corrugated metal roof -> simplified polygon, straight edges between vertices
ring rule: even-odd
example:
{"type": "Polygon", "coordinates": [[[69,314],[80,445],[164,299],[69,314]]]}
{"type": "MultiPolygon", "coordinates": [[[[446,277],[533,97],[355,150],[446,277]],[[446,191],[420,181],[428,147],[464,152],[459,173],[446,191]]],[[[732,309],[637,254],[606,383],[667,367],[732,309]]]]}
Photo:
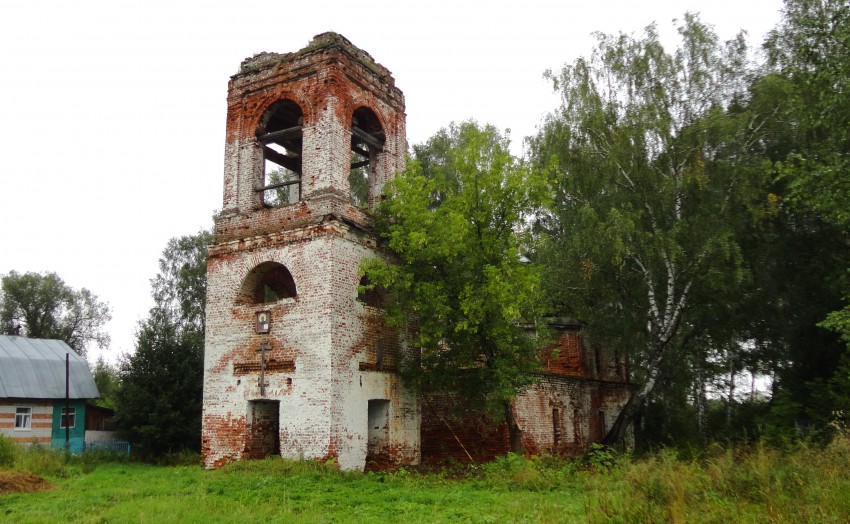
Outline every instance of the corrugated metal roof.
{"type": "Polygon", "coordinates": [[[99,394],[86,360],[74,352],[65,342],[58,340],[34,339],[17,336],[0,336],[0,398],[65,399],[65,366],[66,354],[70,355],[69,362],[69,397],[75,399],[98,398],[99,394]]]}

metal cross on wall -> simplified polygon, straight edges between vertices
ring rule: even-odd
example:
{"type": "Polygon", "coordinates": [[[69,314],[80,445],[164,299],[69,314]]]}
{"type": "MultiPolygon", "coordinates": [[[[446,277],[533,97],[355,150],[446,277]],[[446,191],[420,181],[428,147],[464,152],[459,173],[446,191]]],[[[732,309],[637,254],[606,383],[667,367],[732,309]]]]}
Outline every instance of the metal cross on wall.
{"type": "Polygon", "coordinates": [[[261,352],[260,371],[259,381],[260,395],[261,397],[265,397],[265,389],[266,385],[265,376],[265,354],[266,350],[272,349],[268,342],[263,342],[256,350],[261,352]]]}

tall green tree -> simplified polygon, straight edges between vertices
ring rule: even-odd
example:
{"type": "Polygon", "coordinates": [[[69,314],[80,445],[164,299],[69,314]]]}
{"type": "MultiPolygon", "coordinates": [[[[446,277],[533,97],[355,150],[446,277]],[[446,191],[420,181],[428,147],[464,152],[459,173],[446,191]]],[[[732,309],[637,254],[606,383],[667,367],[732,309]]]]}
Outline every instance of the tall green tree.
{"type": "Polygon", "coordinates": [[[850,4],[842,0],[786,0],[783,20],[769,36],[764,46],[768,53],[771,74],[784,80],[787,94],[782,117],[794,128],[796,138],[777,164],[785,213],[798,219],[792,233],[806,244],[799,252],[810,253],[811,263],[803,278],[806,282],[799,303],[809,315],[805,339],[789,346],[794,351],[786,361],[792,364],[779,369],[781,401],[775,411],[787,414],[795,424],[812,422],[823,427],[836,417],[850,422],[850,352],[850,293],[847,275],[836,276],[836,267],[847,268],[850,248],[850,92],[850,4]],[[814,326],[817,321],[821,327],[833,330],[843,337],[846,347],[838,351],[835,338],[814,326]],[[836,296],[839,292],[845,295],[843,310],[836,296]]]}
{"type": "Polygon", "coordinates": [[[116,392],[119,386],[119,379],[117,367],[111,365],[101,356],[96,360],[92,370],[92,375],[100,395],[95,401],[97,405],[113,409],[116,407],[115,398],[116,392]]]}
{"type": "Polygon", "coordinates": [[[203,333],[205,329],[205,321],[207,250],[214,236],[210,231],[202,230],[196,234],[172,238],[167,244],[159,261],[159,273],[151,282],[153,298],[157,308],[162,309],[176,324],[181,331],[191,331],[203,333]]]}
{"type": "Polygon", "coordinates": [[[792,98],[787,117],[800,126],[799,141],[780,167],[790,186],[790,195],[796,203],[815,210],[829,220],[845,227],[850,226],[850,135],[850,25],[850,5],[844,0],[786,0],[783,21],[769,36],[764,46],[768,53],[771,67],[790,81],[790,94],[792,98]]]}
{"type": "MultiPolygon", "coordinates": [[[[799,143],[779,166],[780,172],[789,185],[789,196],[797,206],[813,210],[825,219],[847,231],[850,225],[850,4],[842,0],[786,0],[783,21],[769,36],[765,46],[768,51],[771,65],[790,81],[792,102],[787,115],[801,128],[799,143]]],[[[841,332],[850,340],[850,307],[831,315],[825,325],[841,332]]],[[[845,242],[850,242],[850,235],[845,235],[845,242]]]]}
{"type": "Polygon", "coordinates": [[[519,434],[511,408],[511,400],[532,378],[532,371],[539,369],[537,341],[525,325],[534,323],[539,316],[540,267],[524,259],[521,253],[528,240],[523,232],[526,220],[537,210],[546,191],[543,183],[509,153],[509,140],[493,127],[467,122],[444,129],[425,144],[414,148],[414,160],[386,186],[387,197],[379,208],[376,227],[392,261],[372,260],[363,265],[372,285],[385,287],[389,298],[385,304],[389,322],[403,330],[421,358],[408,360],[403,370],[406,381],[423,393],[438,392],[459,394],[473,406],[507,421],[514,449],[519,447],[519,434]]]}
{"type": "Polygon", "coordinates": [[[116,397],[116,426],[137,448],[137,452],[146,459],[154,459],[168,453],[190,450],[197,451],[200,447],[202,396],[203,340],[201,332],[181,331],[177,323],[162,310],[154,308],[147,319],[141,322],[138,330],[135,352],[119,364],[120,385],[116,397]]]}
{"type": "Polygon", "coordinates": [[[0,322],[4,334],[22,334],[28,337],[63,340],[82,356],[92,347],[107,348],[109,344],[109,336],[103,326],[111,319],[110,306],[84,287],[76,290],[67,285],[56,273],[20,273],[12,271],[0,279],[0,322]]]}
{"type": "Polygon", "coordinates": [[[166,453],[200,449],[203,368],[204,310],[206,294],[206,253],[213,234],[202,230],[199,234],[170,239],[160,259],[160,272],[152,281],[152,293],[155,303],[147,318],[139,323],[135,352],[125,357],[119,366],[120,385],[116,394],[116,425],[146,458],[155,458],[166,453]]]}
{"type": "Polygon", "coordinates": [[[758,123],[730,113],[729,107],[746,92],[748,59],[743,35],[722,44],[713,31],[695,16],[687,14],[677,27],[682,43],[672,52],[665,51],[654,24],[646,28],[642,36],[598,34],[594,53],[548,75],[562,98],[562,107],[548,118],[541,132],[529,141],[532,158],[538,169],[550,169],[556,201],[540,218],[541,240],[536,258],[546,265],[546,286],[560,310],[588,322],[590,336],[632,355],[634,391],[606,437],[608,444],[620,441],[655,389],[666,381],[665,371],[695,348],[694,338],[710,335],[709,331],[730,314],[727,305],[747,278],[734,226],[742,218],[749,182],[735,159],[743,157],[758,123]]]}

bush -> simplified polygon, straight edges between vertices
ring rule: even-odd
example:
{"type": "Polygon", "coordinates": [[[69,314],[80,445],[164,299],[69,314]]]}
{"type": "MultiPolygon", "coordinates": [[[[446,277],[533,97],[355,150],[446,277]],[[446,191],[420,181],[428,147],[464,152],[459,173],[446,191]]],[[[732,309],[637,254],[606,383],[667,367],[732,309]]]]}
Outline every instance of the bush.
{"type": "Polygon", "coordinates": [[[586,460],[589,467],[594,470],[601,472],[607,472],[614,468],[617,462],[617,456],[615,451],[608,446],[597,443],[592,443],[589,451],[586,456],[586,460]]]}
{"type": "Polygon", "coordinates": [[[542,458],[537,456],[526,457],[518,454],[508,453],[480,466],[484,481],[490,486],[515,491],[547,491],[556,489],[575,480],[576,468],[574,464],[554,457],[546,457],[542,458]]]}

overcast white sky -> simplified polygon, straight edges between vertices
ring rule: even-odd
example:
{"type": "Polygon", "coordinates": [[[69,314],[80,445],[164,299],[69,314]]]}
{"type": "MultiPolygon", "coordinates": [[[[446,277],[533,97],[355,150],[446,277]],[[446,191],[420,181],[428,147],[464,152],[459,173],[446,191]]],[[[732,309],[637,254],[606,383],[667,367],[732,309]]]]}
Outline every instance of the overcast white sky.
{"type": "Polygon", "coordinates": [[[290,52],[304,47],[316,33],[338,31],[388,68],[406,97],[408,142],[421,143],[446,124],[471,118],[510,130],[519,153],[522,137],[533,134],[543,115],[558,105],[541,73],[587,54],[593,43],[591,32],[636,32],[655,20],[662,31],[672,34],[671,21],[687,11],[698,12],[725,40],[745,28],[756,46],[780,18],[781,0],[577,1],[427,1],[236,1],[4,0],[0,6],[0,217],[4,237],[0,245],[0,272],[55,271],[73,288],[86,287],[113,306],[113,319],[108,327],[113,341],[108,360],[133,349],[135,327],[151,305],[149,281],[158,272],[158,258],[168,239],[210,226],[212,213],[221,206],[226,84],[243,59],[261,51],[290,52]]]}

